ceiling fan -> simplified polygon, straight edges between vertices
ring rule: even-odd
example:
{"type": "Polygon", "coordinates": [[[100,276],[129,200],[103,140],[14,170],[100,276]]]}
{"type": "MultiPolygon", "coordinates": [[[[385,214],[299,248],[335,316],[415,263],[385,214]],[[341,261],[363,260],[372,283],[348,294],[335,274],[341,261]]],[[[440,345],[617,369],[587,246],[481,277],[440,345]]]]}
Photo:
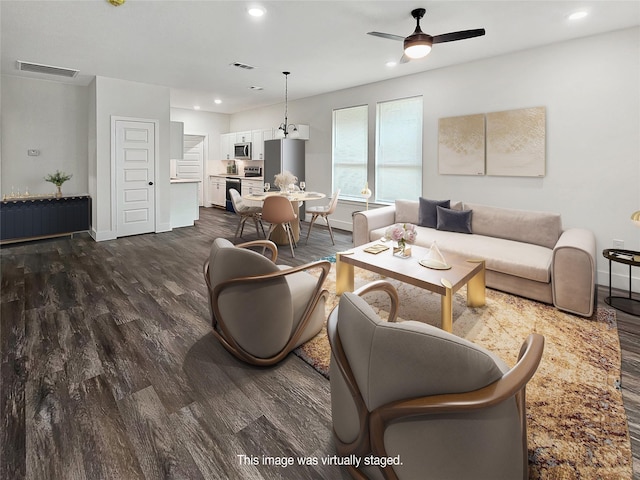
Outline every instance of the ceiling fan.
{"type": "Polygon", "coordinates": [[[485,35],[485,29],[478,29],[466,30],[434,36],[424,33],[420,27],[420,21],[426,12],[425,8],[418,8],[411,12],[412,17],[416,19],[416,28],[414,32],[406,38],[401,36],[379,32],[368,32],[368,34],[379,37],[404,42],[404,53],[399,63],[404,63],[427,56],[431,50],[433,44],[442,43],[466,39],[485,35]]]}

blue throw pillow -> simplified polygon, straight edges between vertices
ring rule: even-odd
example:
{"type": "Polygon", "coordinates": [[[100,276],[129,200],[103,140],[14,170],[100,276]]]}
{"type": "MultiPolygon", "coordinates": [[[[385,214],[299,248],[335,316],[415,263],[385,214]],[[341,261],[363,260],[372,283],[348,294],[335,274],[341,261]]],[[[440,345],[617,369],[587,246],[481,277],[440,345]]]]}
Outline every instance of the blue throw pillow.
{"type": "Polygon", "coordinates": [[[441,230],[455,232],[471,234],[472,232],[471,226],[472,214],[472,210],[457,211],[438,206],[436,207],[437,213],[437,230],[441,230]]]}
{"type": "Polygon", "coordinates": [[[439,206],[448,209],[450,208],[450,200],[440,200],[442,201],[431,200],[420,197],[419,200],[419,218],[418,225],[431,228],[436,228],[437,224],[437,212],[435,208],[439,206]]]}

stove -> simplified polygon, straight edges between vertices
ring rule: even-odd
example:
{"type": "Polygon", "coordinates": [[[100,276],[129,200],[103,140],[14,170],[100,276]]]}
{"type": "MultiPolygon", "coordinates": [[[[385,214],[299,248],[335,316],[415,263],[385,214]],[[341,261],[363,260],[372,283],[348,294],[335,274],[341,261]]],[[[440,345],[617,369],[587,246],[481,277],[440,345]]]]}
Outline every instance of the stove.
{"type": "Polygon", "coordinates": [[[262,168],[258,166],[246,166],[244,170],[244,176],[247,177],[261,177],[262,175],[262,168]]]}

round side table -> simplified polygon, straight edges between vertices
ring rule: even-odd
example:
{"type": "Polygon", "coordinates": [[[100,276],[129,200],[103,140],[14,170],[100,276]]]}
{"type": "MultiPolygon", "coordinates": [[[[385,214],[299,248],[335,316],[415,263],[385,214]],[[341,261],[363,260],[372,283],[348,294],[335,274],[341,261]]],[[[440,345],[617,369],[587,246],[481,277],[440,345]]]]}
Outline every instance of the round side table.
{"type": "Polygon", "coordinates": [[[640,252],[636,251],[619,249],[604,249],[603,256],[609,260],[609,296],[605,298],[605,302],[609,305],[623,312],[636,316],[640,316],[640,300],[632,297],[632,282],[631,269],[633,266],[640,267],[640,252]],[[612,295],[612,281],[611,266],[612,262],[615,262],[629,265],[629,294],[625,297],[612,295]]]}

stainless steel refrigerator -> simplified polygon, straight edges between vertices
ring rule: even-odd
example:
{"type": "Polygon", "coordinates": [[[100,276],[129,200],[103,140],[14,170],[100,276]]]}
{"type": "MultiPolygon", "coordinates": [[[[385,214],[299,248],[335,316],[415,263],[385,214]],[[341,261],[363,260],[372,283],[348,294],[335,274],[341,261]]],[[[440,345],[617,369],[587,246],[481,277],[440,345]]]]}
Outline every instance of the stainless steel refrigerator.
{"type": "MultiPolygon", "coordinates": [[[[278,190],[274,183],[274,176],[284,171],[288,171],[297,177],[299,181],[305,181],[305,141],[298,139],[291,139],[286,138],[282,139],[268,140],[264,142],[264,181],[271,183],[271,190],[278,190]]],[[[304,203],[300,209],[300,218],[304,219],[305,214],[304,203]]]]}

